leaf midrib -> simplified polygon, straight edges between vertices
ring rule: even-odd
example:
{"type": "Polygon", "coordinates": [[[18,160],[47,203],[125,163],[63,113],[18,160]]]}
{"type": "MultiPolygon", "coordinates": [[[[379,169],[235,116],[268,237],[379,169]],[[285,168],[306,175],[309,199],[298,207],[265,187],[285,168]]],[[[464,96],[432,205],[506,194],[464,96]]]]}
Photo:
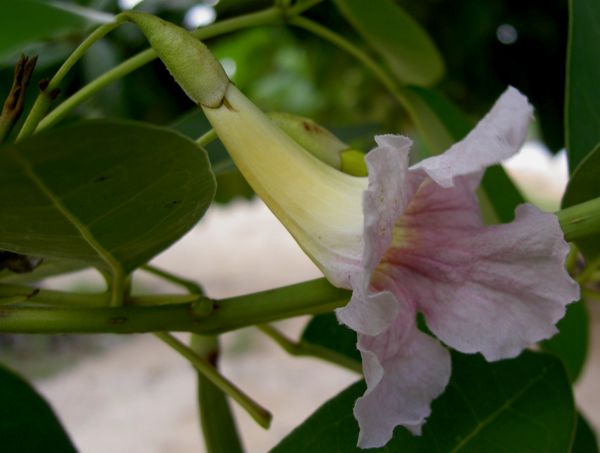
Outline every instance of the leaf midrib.
{"type": "Polygon", "coordinates": [[[466,445],[474,439],[481,431],[506,410],[515,402],[536,384],[545,377],[548,371],[547,367],[544,367],[536,377],[532,379],[511,397],[506,400],[498,409],[494,411],[482,420],[478,422],[476,426],[468,435],[461,439],[460,443],[451,450],[451,453],[457,453],[466,445]]]}
{"type": "Polygon", "coordinates": [[[122,272],[122,267],[112,254],[99,243],[89,229],[72,213],[67,208],[36,173],[31,165],[16,151],[12,151],[11,153],[16,162],[21,166],[25,174],[52,204],[61,215],[77,230],[79,234],[84,240],[98,255],[108,266],[112,272],[113,276],[122,272]]]}

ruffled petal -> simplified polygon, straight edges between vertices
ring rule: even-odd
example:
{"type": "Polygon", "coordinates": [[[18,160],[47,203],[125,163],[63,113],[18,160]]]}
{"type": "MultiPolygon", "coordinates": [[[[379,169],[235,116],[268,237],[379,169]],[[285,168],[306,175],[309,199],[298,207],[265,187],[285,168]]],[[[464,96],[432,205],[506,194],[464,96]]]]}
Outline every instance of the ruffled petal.
{"type": "Polygon", "coordinates": [[[421,427],[430,413],[432,400],[441,394],[448,383],[451,371],[451,363],[448,351],[438,341],[416,329],[414,311],[411,316],[403,311],[386,332],[377,336],[359,335],[358,347],[362,355],[364,372],[368,390],[355,404],[354,413],[360,428],[358,446],[362,448],[372,448],[384,446],[391,438],[395,427],[401,425],[405,427],[415,434],[420,434],[421,427]]]}
{"type": "Polygon", "coordinates": [[[383,135],[374,137],[378,146],[369,152],[366,158],[369,174],[369,184],[363,195],[364,229],[364,244],[362,266],[362,273],[356,274],[352,281],[353,294],[349,303],[344,307],[336,310],[338,320],[359,333],[375,336],[385,330],[396,317],[399,308],[394,296],[387,291],[374,292],[369,290],[371,275],[391,242],[392,231],[396,220],[402,213],[409,199],[410,191],[407,177],[409,150],[412,143],[408,138],[398,135],[383,135]]]}
{"type": "Polygon", "coordinates": [[[553,336],[558,331],[555,325],[564,315],[566,304],[579,299],[579,287],[565,270],[564,263],[569,249],[555,215],[542,212],[530,204],[517,207],[515,221],[510,224],[487,227],[456,240],[453,246],[462,249],[464,254],[452,266],[461,269],[466,281],[461,283],[454,281],[430,281],[431,288],[430,297],[422,299],[419,303],[425,313],[428,326],[439,339],[458,350],[467,353],[480,352],[490,361],[513,357],[530,345],[553,336]]]}
{"type": "Polygon", "coordinates": [[[482,227],[476,202],[467,177],[456,178],[454,187],[445,189],[426,178],[404,213],[397,221],[395,237],[401,237],[389,249],[373,276],[372,284],[383,278],[402,284],[402,297],[417,306],[424,314],[430,329],[442,341],[460,351],[468,353],[481,352],[489,361],[515,356],[531,344],[550,337],[556,332],[555,323],[564,316],[566,305],[579,297],[579,288],[563,267],[568,248],[555,215],[544,213],[529,204],[518,207],[516,220],[510,224],[482,227]]]}
{"type": "Polygon", "coordinates": [[[491,110],[463,140],[455,144],[443,154],[423,160],[410,169],[423,169],[430,178],[443,187],[449,187],[453,185],[453,179],[458,176],[481,173],[487,167],[506,159],[516,153],[522,145],[527,135],[528,126],[533,110],[526,97],[513,87],[509,87],[496,102],[491,110]]]}

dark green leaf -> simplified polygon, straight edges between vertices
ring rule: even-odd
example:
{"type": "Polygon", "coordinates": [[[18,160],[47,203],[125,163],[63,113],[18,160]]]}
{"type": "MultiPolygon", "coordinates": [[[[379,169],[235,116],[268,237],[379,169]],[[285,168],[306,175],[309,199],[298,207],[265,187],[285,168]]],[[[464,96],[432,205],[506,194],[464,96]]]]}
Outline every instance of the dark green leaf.
{"type": "MultiPolygon", "coordinates": [[[[413,436],[403,428],[397,428],[394,437],[386,447],[368,451],[433,453],[462,452],[505,452],[518,453],[533,452],[562,453],[569,451],[575,422],[575,413],[570,384],[560,361],[550,355],[526,352],[518,358],[488,364],[480,355],[470,356],[453,353],[453,374],[449,385],[443,395],[434,401],[430,418],[424,426],[422,437],[413,436]]],[[[345,453],[364,451],[355,447],[359,430],[352,414],[353,403],[366,390],[363,382],[353,385],[325,404],[273,449],[272,453],[314,452],[345,453]]]]}
{"type": "Polygon", "coordinates": [[[595,433],[581,413],[578,413],[577,426],[573,443],[571,453],[599,453],[597,438],[595,433]]]}
{"type": "Polygon", "coordinates": [[[0,249],[32,256],[75,260],[106,270],[119,266],[127,272],[144,263],[178,239],[198,221],[211,202],[215,187],[214,179],[205,153],[191,141],[170,130],[141,124],[103,121],[86,121],[66,128],[37,135],[26,141],[3,148],[0,152],[0,208],[3,217],[0,223],[0,249]]]}
{"type": "Polygon", "coordinates": [[[557,326],[559,333],[550,339],[545,341],[540,344],[543,350],[553,353],[561,359],[566,368],[571,381],[575,382],[579,376],[585,363],[588,351],[589,331],[589,326],[587,310],[583,301],[579,301],[568,306],[566,316],[558,322],[557,326]]]}
{"type": "Polygon", "coordinates": [[[566,139],[569,158],[569,166],[572,173],[577,166],[594,148],[600,141],[600,72],[600,26],[600,3],[596,0],[569,0],[570,18],[567,67],[566,109],[566,139]]]}
{"type": "Polygon", "coordinates": [[[381,55],[392,71],[402,83],[426,86],[432,85],[440,79],[444,72],[444,64],[441,56],[435,45],[425,30],[410,16],[394,2],[390,0],[378,0],[375,8],[372,3],[361,0],[335,0],[335,4],[341,12],[352,25],[375,50],[381,55]]]}
{"type": "MultiPolygon", "coordinates": [[[[562,207],[565,208],[587,201],[600,196],[600,185],[598,182],[598,176],[600,173],[600,143],[593,148],[595,149],[585,157],[573,172],[562,200],[562,207]]],[[[585,238],[585,239],[577,241],[577,245],[588,261],[591,261],[600,256],[600,241],[596,238],[585,238]]]]}
{"type": "Polygon", "coordinates": [[[347,327],[339,323],[334,313],[328,313],[315,316],[311,320],[307,325],[302,335],[302,340],[331,349],[350,358],[360,362],[361,358],[356,346],[356,333],[347,327]]]}
{"type": "Polygon", "coordinates": [[[0,49],[0,56],[16,51],[30,43],[77,30],[81,30],[92,24],[104,22],[112,18],[109,14],[92,14],[84,8],[68,9],[55,6],[46,1],[24,0],[15,1],[7,0],[1,0],[0,5],[0,49]]]}
{"type": "Polygon", "coordinates": [[[0,366],[0,439],[2,450],[8,452],[31,453],[50,451],[59,453],[76,451],[67,434],[49,405],[34,389],[30,384],[12,372],[0,366]]]}

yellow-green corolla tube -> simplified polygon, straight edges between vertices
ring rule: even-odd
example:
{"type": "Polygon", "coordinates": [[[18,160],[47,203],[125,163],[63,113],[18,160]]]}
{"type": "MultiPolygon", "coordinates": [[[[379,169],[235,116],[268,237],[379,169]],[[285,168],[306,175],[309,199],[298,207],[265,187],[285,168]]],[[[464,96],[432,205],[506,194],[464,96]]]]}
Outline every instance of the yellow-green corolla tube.
{"type": "Polygon", "coordinates": [[[139,27],[169,71],[188,96],[197,103],[204,106],[215,107],[220,105],[226,90],[230,82],[223,68],[204,44],[196,39],[184,29],[150,14],[135,12],[127,12],[124,16],[139,27]]]}
{"type": "Polygon", "coordinates": [[[335,285],[348,286],[349,269],[356,269],[361,260],[363,228],[362,200],[364,191],[367,187],[367,179],[348,175],[328,165],[309,153],[278,127],[233,85],[228,86],[222,106],[215,108],[202,106],[203,110],[239,169],[250,184],[306,252],[335,285]]]}

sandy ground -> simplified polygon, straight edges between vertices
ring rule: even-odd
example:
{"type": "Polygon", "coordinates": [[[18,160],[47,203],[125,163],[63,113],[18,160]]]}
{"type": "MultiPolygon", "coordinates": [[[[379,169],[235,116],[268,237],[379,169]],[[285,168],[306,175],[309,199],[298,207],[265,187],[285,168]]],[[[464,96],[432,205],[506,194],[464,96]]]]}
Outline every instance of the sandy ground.
{"type": "MultiPolygon", "coordinates": [[[[81,452],[88,453],[168,453],[204,451],[196,417],[194,372],[184,360],[150,335],[138,335],[117,346],[83,360],[65,372],[37,383],[40,390],[55,408],[81,452]]],[[[156,259],[155,263],[181,275],[200,281],[210,296],[222,297],[270,288],[318,277],[320,273],[304,255],[284,229],[259,201],[249,203],[237,203],[226,208],[211,208],[203,221],[176,245],[156,259]]],[[[234,407],[247,451],[253,453],[266,451],[326,400],[357,379],[356,375],[313,359],[291,358],[255,331],[248,329],[223,336],[222,369],[225,375],[274,413],[272,428],[266,431],[259,427],[242,411],[234,407]]],[[[600,430],[600,394],[597,383],[600,372],[600,310],[594,310],[593,353],[576,391],[578,403],[596,428],[600,430]]],[[[289,335],[298,335],[305,320],[297,319],[279,325],[289,335]]],[[[156,285],[156,281],[146,278],[140,283],[147,287],[156,285]]],[[[90,278],[80,274],[69,281],[90,278]]],[[[544,181],[529,174],[529,181],[544,181]]]]}

